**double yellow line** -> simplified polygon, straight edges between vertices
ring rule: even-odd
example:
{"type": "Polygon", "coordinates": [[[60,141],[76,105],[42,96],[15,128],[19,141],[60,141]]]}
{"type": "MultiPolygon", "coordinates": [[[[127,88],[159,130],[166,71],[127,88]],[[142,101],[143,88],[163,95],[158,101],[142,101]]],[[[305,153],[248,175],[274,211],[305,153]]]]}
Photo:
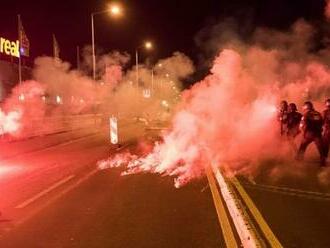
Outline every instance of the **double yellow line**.
{"type": "Polygon", "coordinates": [[[264,236],[267,240],[270,246],[276,248],[281,248],[283,247],[269,226],[258,209],[255,205],[252,200],[247,193],[236,177],[233,177],[231,180],[233,184],[236,188],[246,205],[252,215],[254,219],[257,223],[264,236]]]}
{"type": "MultiPolygon", "coordinates": [[[[224,239],[227,247],[234,247],[240,247],[235,238],[234,232],[231,225],[226,211],[225,204],[221,197],[213,174],[212,169],[208,167],[206,169],[206,173],[210,187],[213,199],[218,217],[224,239]]],[[[283,247],[267,223],[260,212],[255,205],[236,177],[233,177],[231,180],[232,185],[234,186],[239,194],[243,200],[245,204],[255,221],[258,225],[260,229],[271,248],[281,248],[283,247]]]]}
{"type": "Polygon", "coordinates": [[[207,167],[206,169],[206,173],[209,184],[211,191],[217,214],[220,225],[222,231],[222,235],[224,238],[227,247],[234,248],[239,247],[235,238],[233,230],[226,212],[225,207],[219,192],[217,188],[215,179],[213,174],[211,170],[211,168],[207,167]]]}

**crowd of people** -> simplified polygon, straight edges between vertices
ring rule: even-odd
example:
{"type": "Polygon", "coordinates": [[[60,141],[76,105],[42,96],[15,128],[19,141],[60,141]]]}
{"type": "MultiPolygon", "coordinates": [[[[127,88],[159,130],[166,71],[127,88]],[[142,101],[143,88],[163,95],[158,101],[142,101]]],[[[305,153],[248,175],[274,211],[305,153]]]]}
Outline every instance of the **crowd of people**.
{"type": "Polygon", "coordinates": [[[278,119],[280,126],[280,135],[287,138],[287,139],[296,152],[296,160],[302,160],[306,150],[311,143],[315,143],[316,146],[320,155],[320,164],[322,167],[326,165],[329,152],[330,138],[330,99],[325,100],[325,110],[321,113],[315,110],[312,102],[306,101],[303,106],[303,112],[302,114],[298,112],[296,104],[291,102],[289,105],[287,101],[282,101],[279,108],[278,115],[278,119]],[[298,135],[303,135],[299,147],[296,147],[295,140],[298,135]]]}

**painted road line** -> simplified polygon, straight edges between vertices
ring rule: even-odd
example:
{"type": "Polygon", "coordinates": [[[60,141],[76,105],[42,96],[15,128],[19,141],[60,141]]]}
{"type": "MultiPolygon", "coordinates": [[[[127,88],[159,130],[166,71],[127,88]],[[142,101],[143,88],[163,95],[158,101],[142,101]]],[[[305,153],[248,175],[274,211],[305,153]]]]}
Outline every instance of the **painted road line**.
{"type": "Polygon", "coordinates": [[[99,131],[94,133],[93,133],[79,137],[69,140],[53,145],[52,145],[41,150],[37,150],[34,152],[41,152],[49,150],[60,147],[71,145],[71,144],[79,142],[83,140],[91,137],[94,136],[98,135],[100,133],[99,131]]]}
{"type": "Polygon", "coordinates": [[[292,189],[278,187],[270,187],[257,185],[253,185],[245,183],[241,184],[252,189],[264,191],[285,195],[292,196],[309,199],[324,201],[330,201],[330,195],[325,193],[321,193],[317,192],[309,191],[296,190],[292,189]]]}
{"type": "Polygon", "coordinates": [[[230,189],[228,184],[222,174],[219,170],[217,166],[213,165],[212,168],[220,188],[221,193],[225,202],[236,229],[241,241],[243,248],[256,248],[263,247],[262,243],[258,238],[254,230],[253,226],[249,223],[247,219],[244,215],[243,209],[241,205],[236,198],[230,189]]]}
{"type": "Polygon", "coordinates": [[[224,238],[227,247],[231,247],[234,248],[239,247],[237,243],[235,238],[234,233],[230,224],[229,219],[226,213],[225,209],[224,204],[221,198],[218,190],[216,184],[214,177],[210,169],[211,168],[206,168],[206,173],[207,177],[210,187],[217,214],[220,225],[222,231],[222,235],[224,238]]]}
{"type": "Polygon", "coordinates": [[[47,201],[31,211],[30,213],[23,218],[19,220],[15,223],[15,227],[17,227],[23,224],[34,216],[43,209],[62,197],[66,194],[79,186],[86,181],[95,174],[100,171],[98,169],[94,169],[75,182],[74,184],[70,185],[66,188],[61,191],[53,197],[47,201]]]}
{"type": "Polygon", "coordinates": [[[46,189],[37,194],[20,204],[15,207],[17,209],[21,209],[25,207],[34,202],[48,193],[62,185],[67,182],[73,178],[74,178],[74,175],[70,175],[52,185],[46,189]]]}
{"type": "Polygon", "coordinates": [[[272,248],[279,248],[283,247],[269,226],[258,209],[255,205],[252,200],[242,186],[236,177],[232,177],[234,178],[231,178],[231,181],[236,188],[243,200],[246,205],[260,228],[260,229],[272,248]]]}
{"type": "MultiPolygon", "coordinates": [[[[330,194],[329,193],[325,193],[313,191],[303,190],[292,188],[280,186],[276,186],[261,184],[255,184],[250,186],[257,187],[266,188],[275,190],[284,191],[300,194],[311,195],[317,196],[319,197],[330,198],[330,194]]],[[[246,183],[244,183],[244,185],[249,185],[246,183]]]]}

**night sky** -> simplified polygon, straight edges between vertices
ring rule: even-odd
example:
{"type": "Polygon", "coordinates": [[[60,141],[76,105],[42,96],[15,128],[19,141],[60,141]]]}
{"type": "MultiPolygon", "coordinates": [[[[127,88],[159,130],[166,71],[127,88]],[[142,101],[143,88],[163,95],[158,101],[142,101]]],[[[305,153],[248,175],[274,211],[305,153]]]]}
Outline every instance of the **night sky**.
{"type": "MultiPolygon", "coordinates": [[[[160,58],[168,56],[178,50],[185,52],[196,61],[197,54],[201,52],[194,42],[194,38],[199,31],[206,26],[214,24],[228,17],[234,17],[244,28],[243,35],[248,37],[258,25],[285,30],[296,20],[301,17],[312,22],[321,21],[325,4],[324,0],[198,0],[169,0],[165,1],[149,0],[121,1],[126,10],[123,18],[114,20],[105,15],[100,15],[95,18],[96,42],[105,52],[115,49],[132,53],[146,38],[155,41],[156,48],[152,55],[156,58],[160,58]]],[[[31,44],[31,61],[35,56],[44,55],[52,55],[52,33],[56,34],[61,50],[61,58],[75,64],[76,45],[83,46],[91,43],[90,12],[104,10],[109,2],[105,0],[72,0],[60,1],[56,0],[38,1],[27,1],[1,0],[0,17],[1,22],[0,35],[15,40],[17,36],[17,14],[21,14],[22,22],[31,44]]]]}

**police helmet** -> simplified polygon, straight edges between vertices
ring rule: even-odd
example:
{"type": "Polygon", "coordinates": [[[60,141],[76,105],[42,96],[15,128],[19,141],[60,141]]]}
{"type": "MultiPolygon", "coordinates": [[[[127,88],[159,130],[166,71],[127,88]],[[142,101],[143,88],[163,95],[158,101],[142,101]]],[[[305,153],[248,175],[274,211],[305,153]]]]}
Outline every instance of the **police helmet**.
{"type": "Polygon", "coordinates": [[[297,111],[297,107],[295,103],[290,103],[289,105],[289,109],[292,113],[293,112],[297,111]]]}
{"type": "Polygon", "coordinates": [[[288,108],[288,104],[287,101],[283,100],[280,102],[280,108],[284,110],[286,110],[288,108]]]}
{"type": "Polygon", "coordinates": [[[313,103],[309,101],[306,101],[303,106],[304,110],[313,110],[314,108],[313,103]]]}

